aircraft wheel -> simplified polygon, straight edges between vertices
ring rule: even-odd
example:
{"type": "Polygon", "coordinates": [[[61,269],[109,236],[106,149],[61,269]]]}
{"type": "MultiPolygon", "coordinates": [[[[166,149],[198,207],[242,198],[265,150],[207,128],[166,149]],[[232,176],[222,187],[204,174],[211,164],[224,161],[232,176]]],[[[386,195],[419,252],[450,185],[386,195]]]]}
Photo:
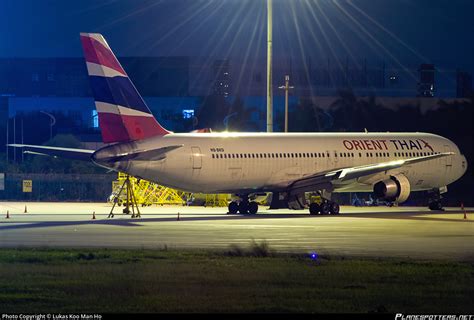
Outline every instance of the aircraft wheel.
{"type": "Polygon", "coordinates": [[[311,203],[309,207],[310,216],[311,215],[315,215],[319,214],[320,210],[320,205],[317,203],[311,203]]]}
{"type": "Polygon", "coordinates": [[[248,204],[248,213],[251,214],[256,214],[258,211],[258,204],[255,202],[253,201],[248,204]]]}
{"type": "Polygon", "coordinates": [[[434,201],[429,204],[429,209],[435,211],[439,211],[443,210],[443,209],[442,205],[440,201],[434,201]]]}
{"type": "Polygon", "coordinates": [[[246,214],[248,213],[249,203],[247,202],[241,201],[243,202],[240,202],[238,206],[238,210],[240,214],[246,214]]]}
{"type": "Polygon", "coordinates": [[[320,207],[320,211],[322,215],[326,215],[330,214],[330,204],[327,202],[323,202],[325,203],[322,203],[320,207]]]}
{"type": "Polygon", "coordinates": [[[228,214],[237,214],[237,213],[239,209],[239,205],[235,202],[234,201],[232,202],[228,205],[228,214]]]}
{"type": "Polygon", "coordinates": [[[337,215],[339,214],[340,210],[340,206],[335,202],[331,202],[330,205],[330,214],[337,215]]]}

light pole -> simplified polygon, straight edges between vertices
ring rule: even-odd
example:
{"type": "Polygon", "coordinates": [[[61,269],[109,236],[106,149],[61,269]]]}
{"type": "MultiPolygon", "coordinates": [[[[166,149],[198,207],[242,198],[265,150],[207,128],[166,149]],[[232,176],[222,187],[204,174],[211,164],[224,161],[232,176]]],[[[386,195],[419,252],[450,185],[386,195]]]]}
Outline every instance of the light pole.
{"type": "Polygon", "coordinates": [[[43,111],[39,111],[42,113],[50,117],[51,120],[50,125],[50,141],[52,138],[52,128],[56,122],[56,121],[55,117],[51,114],[47,112],[43,111]]]}
{"type": "Polygon", "coordinates": [[[289,89],[293,89],[294,88],[293,86],[289,86],[289,75],[286,75],[285,78],[285,84],[284,86],[280,86],[279,89],[284,89],[285,91],[285,132],[288,132],[288,99],[289,89]]]}
{"type": "Polygon", "coordinates": [[[273,109],[272,88],[272,0],[267,0],[267,132],[273,132],[273,109]]]}

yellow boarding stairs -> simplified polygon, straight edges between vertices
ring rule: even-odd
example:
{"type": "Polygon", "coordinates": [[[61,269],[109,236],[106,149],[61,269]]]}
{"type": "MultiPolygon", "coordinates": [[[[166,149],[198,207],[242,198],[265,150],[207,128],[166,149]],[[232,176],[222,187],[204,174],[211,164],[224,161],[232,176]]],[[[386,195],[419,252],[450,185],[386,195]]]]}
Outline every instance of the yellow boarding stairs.
{"type": "Polygon", "coordinates": [[[205,197],[205,206],[214,207],[226,207],[228,204],[229,195],[227,194],[206,194],[205,197]]]}
{"type": "MultiPolygon", "coordinates": [[[[166,187],[143,179],[138,179],[129,175],[131,188],[137,204],[142,206],[161,205],[183,205],[188,204],[187,200],[195,198],[192,194],[166,187]]],[[[119,172],[118,179],[112,182],[112,193],[109,197],[108,202],[117,204],[118,205],[126,205],[126,192],[123,192],[119,195],[120,190],[127,178],[127,174],[119,172]]],[[[204,206],[217,207],[224,207],[228,205],[228,201],[229,195],[225,194],[206,194],[204,206]]]]}

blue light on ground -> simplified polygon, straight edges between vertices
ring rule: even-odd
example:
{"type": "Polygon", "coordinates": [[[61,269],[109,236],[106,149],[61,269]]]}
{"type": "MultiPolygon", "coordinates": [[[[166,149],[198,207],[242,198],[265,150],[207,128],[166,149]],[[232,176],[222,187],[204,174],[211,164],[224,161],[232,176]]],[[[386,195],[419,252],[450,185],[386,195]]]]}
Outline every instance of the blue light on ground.
{"type": "Polygon", "coordinates": [[[315,252],[311,252],[309,256],[311,260],[316,261],[318,258],[318,254],[315,252]]]}

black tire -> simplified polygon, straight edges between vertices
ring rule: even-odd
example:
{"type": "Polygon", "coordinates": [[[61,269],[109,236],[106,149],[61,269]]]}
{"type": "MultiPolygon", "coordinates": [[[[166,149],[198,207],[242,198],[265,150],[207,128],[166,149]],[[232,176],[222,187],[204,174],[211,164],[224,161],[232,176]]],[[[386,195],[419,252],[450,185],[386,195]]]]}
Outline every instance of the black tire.
{"type": "Polygon", "coordinates": [[[330,214],[334,215],[338,215],[340,212],[340,206],[335,202],[331,202],[330,205],[330,214]]]}
{"type": "Polygon", "coordinates": [[[251,214],[256,214],[258,211],[258,204],[255,202],[253,201],[248,204],[248,213],[251,214]]]}
{"type": "Polygon", "coordinates": [[[443,211],[443,209],[442,205],[440,201],[434,201],[429,204],[429,209],[435,211],[443,211]]]}
{"type": "Polygon", "coordinates": [[[238,210],[240,214],[246,214],[248,213],[248,209],[249,205],[248,202],[240,202],[238,206],[238,210]]]}
{"type": "Polygon", "coordinates": [[[239,205],[235,202],[231,202],[228,206],[228,210],[229,212],[227,213],[232,214],[237,214],[237,213],[239,209],[239,205]]]}
{"type": "Polygon", "coordinates": [[[320,207],[320,211],[322,215],[329,215],[331,211],[330,210],[330,206],[328,202],[323,202],[325,203],[322,203],[320,207]]]}
{"type": "Polygon", "coordinates": [[[320,205],[317,203],[311,203],[309,207],[310,216],[311,215],[316,215],[320,213],[320,205]]]}

